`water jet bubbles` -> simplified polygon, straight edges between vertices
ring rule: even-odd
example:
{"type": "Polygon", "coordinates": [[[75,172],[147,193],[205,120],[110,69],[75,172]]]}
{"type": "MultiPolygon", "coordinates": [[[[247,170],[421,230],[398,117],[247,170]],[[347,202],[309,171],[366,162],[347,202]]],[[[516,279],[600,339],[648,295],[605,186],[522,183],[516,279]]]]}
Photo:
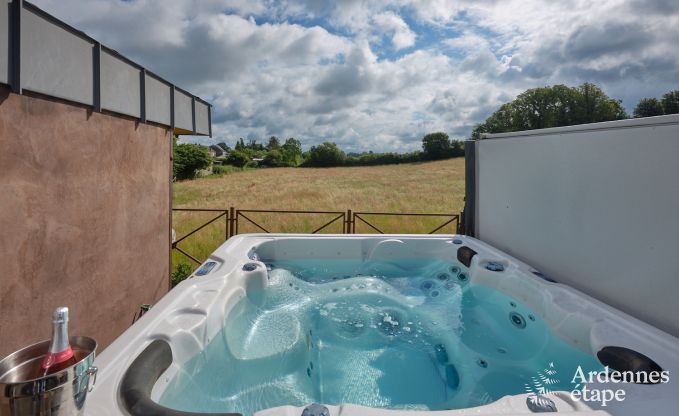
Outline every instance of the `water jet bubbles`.
{"type": "Polygon", "coordinates": [[[353,317],[346,320],[340,322],[339,329],[339,333],[342,337],[347,338],[355,338],[362,334],[365,330],[365,324],[363,320],[359,317],[353,317]]]}
{"type": "Polygon", "coordinates": [[[380,313],[381,319],[378,324],[382,333],[388,336],[395,336],[400,332],[401,328],[401,324],[400,324],[403,320],[398,312],[394,311],[388,311],[380,313]]]}
{"type": "Polygon", "coordinates": [[[445,364],[447,363],[449,358],[447,352],[446,348],[441,344],[436,344],[434,350],[435,348],[435,354],[437,361],[441,364],[445,364]]]}

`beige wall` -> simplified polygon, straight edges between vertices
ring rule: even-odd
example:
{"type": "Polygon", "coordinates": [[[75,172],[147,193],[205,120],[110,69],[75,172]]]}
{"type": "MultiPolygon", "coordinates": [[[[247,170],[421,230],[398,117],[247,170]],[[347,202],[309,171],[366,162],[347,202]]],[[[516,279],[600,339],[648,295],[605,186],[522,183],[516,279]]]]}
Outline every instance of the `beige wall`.
{"type": "Polygon", "coordinates": [[[50,336],[51,312],[56,306],[66,305],[71,309],[70,334],[93,336],[99,343],[100,351],[129,326],[141,303],[154,303],[168,290],[169,250],[171,134],[169,130],[110,115],[95,113],[86,108],[46,99],[12,94],[0,85],[0,356],[50,336]]]}

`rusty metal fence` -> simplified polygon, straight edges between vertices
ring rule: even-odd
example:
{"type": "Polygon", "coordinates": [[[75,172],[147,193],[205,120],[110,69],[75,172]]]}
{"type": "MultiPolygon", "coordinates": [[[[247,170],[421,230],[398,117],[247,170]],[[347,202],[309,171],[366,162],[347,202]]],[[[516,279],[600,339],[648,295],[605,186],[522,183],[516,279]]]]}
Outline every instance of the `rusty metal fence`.
{"type": "MultiPolygon", "coordinates": [[[[334,233],[349,234],[375,234],[396,233],[403,234],[407,227],[407,223],[399,223],[399,230],[387,230],[384,225],[380,225],[380,219],[389,218],[403,218],[408,219],[419,218],[440,219],[432,230],[427,229],[427,235],[448,230],[453,233],[458,233],[460,229],[460,215],[443,213],[406,213],[384,212],[365,212],[349,210],[345,211],[272,210],[254,209],[238,209],[231,207],[227,209],[173,208],[173,213],[178,212],[206,213],[212,214],[207,221],[202,222],[180,237],[173,239],[172,248],[197,264],[202,264],[200,260],[179,245],[185,240],[211,225],[218,224],[223,220],[223,229],[221,233],[224,241],[242,232],[245,225],[257,232],[265,233],[282,232],[272,229],[271,225],[266,224],[256,216],[263,214],[284,218],[293,215],[304,215],[318,217],[325,217],[317,224],[311,226],[307,229],[294,232],[315,234],[330,231],[333,226],[338,230],[334,233]],[[357,223],[360,228],[357,232],[357,223]],[[341,233],[339,226],[341,223],[341,233]]],[[[420,231],[415,234],[425,234],[420,231]]]]}

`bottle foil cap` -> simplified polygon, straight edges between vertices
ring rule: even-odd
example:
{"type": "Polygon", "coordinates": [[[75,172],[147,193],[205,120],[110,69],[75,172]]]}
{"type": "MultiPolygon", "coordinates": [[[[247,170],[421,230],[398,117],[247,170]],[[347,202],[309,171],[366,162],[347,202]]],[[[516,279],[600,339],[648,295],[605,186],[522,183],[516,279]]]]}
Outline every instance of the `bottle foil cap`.
{"type": "Polygon", "coordinates": [[[68,307],[59,307],[54,310],[53,315],[53,323],[67,322],[68,321],[68,317],[69,311],[68,307]]]}

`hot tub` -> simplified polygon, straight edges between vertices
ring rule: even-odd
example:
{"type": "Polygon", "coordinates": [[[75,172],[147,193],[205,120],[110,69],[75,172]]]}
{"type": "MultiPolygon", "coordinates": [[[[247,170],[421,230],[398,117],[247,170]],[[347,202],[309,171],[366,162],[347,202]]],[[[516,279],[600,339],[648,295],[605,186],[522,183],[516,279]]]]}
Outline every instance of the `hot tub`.
{"type": "Polygon", "coordinates": [[[414,414],[439,411],[447,415],[514,415],[550,410],[596,415],[676,414],[678,383],[671,378],[679,366],[679,340],[545,276],[525,264],[473,238],[461,236],[319,236],[315,235],[240,235],[227,241],[187,280],[181,283],[96,358],[99,378],[86,406],[87,415],[233,413],[248,415],[301,415],[307,404],[322,403],[326,408],[309,408],[307,415],[322,409],[332,415],[414,414]]]}

